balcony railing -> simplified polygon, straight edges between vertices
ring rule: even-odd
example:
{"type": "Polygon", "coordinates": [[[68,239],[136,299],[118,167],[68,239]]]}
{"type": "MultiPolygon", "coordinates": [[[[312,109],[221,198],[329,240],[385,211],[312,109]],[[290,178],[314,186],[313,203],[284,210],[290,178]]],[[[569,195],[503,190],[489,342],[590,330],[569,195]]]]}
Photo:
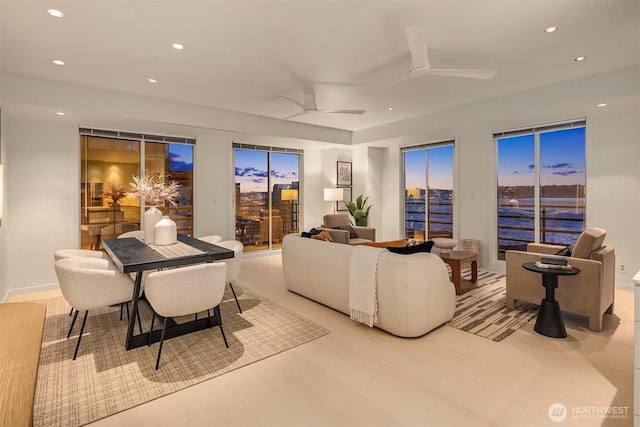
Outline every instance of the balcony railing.
{"type": "Polygon", "coordinates": [[[425,215],[425,201],[422,199],[407,198],[405,201],[405,237],[420,240],[428,238],[441,237],[445,237],[449,238],[453,237],[452,204],[451,199],[430,199],[428,206],[428,234],[425,235],[426,224],[425,215]]]}
{"type": "MultiPolygon", "coordinates": [[[[573,206],[554,204],[546,204],[541,207],[540,218],[540,243],[566,245],[573,244],[584,229],[584,217],[585,205],[580,203],[573,206]]],[[[516,207],[507,205],[499,205],[498,224],[498,259],[504,260],[506,250],[526,250],[527,244],[535,241],[534,216],[534,204],[520,204],[516,207]]]]}

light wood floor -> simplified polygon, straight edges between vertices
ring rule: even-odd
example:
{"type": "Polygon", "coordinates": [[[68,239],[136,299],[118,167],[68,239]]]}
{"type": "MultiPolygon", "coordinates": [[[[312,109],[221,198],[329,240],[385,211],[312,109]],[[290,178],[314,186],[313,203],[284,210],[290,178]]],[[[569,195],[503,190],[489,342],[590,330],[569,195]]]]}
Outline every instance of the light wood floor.
{"type": "Polygon", "coordinates": [[[607,316],[602,334],[589,332],[585,318],[565,315],[568,339],[554,339],[537,335],[531,323],[499,343],[444,326],[418,339],[404,339],[354,323],[346,316],[286,291],[282,276],[279,256],[244,259],[241,279],[257,292],[328,328],[331,333],[317,340],[192,387],[96,422],[92,426],[429,426],[628,426],[633,425],[633,293],[616,290],[615,316],[607,316]],[[548,415],[549,406],[561,402],[568,410],[568,417],[561,423],[552,422],[548,415]],[[628,413],[621,418],[605,418],[597,413],[612,407],[628,413]]]}

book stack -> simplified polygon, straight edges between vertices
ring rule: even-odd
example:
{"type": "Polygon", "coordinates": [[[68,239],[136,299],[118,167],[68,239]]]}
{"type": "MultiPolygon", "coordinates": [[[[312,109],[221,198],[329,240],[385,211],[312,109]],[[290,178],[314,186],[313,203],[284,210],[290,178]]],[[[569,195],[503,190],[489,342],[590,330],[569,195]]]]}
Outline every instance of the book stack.
{"type": "Polygon", "coordinates": [[[539,261],[535,262],[536,267],[543,269],[552,269],[569,270],[573,267],[570,265],[568,265],[567,259],[563,257],[555,256],[543,256],[539,261]]]}

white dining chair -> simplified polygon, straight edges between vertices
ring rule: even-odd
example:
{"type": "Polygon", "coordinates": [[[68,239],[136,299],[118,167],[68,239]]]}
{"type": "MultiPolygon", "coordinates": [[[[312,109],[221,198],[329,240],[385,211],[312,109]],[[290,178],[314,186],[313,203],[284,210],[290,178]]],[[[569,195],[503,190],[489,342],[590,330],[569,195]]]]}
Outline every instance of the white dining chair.
{"type": "Polygon", "coordinates": [[[223,298],[226,274],[226,265],[222,263],[205,263],[149,273],[146,285],[146,297],[153,310],[149,340],[149,347],[151,343],[153,326],[156,315],[164,318],[164,320],[155,368],[158,369],[166,331],[168,318],[194,314],[206,311],[208,315],[208,321],[211,321],[210,309],[213,309],[226,347],[229,347],[222,325],[222,320],[219,305],[223,298]]]}
{"type": "Polygon", "coordinates": [[[79,312],[84,310],[84,316],[80,332],[72,360],[76,359],[89,311],[95,309],[123,303],[132,299],[134,284],[130,277],[117,271],[109,261],[102,259],[86,257],[69,257],[55,261],[55,270],[63,296],[75,310],[73,320],[66,338],[70,337],[79,312]]]}
{"type": "Polygon", "coordinates": [[[118,238],[141,238],[141,240],[144,236],[144,231],[142,230],[135,230],[131,231],[128,231],[121,234],[116,237],[118,238]]]}
{"type": "Polygon", "coordinates": [[[226,283],[228,283],[240,313],[242,313],[242,310],[234,288],[233,284],[240,276],[243,253],[244,246],[240,241],[234,240],[228,240],[215,243],[218,246],[234,251],[234,258],[230,258],[219,261],[220,262],[224,262],[227,266],[226,283]]]}
{"type": "MultiPolygon", "coordinates": [[[[59,250],[54,251],[54,262],[58,260],[63,258],[76,257],[83,257],[99,259],[104,259],[111,262],[111,259],[107,253],[101,251],[81,249],[69,248],[57,249],[59,250]]],[[[70,311],[69,316],[73,315],[73,306],[70,311]]],[[[122,318],[122,304],[121,306],[121,320],[122,318]]],[[[129,313],[128,308],[127,304],[127,313],[129,313]]]]}
{"type": "Polygon", "coordinates": [[[198,237],[199,240],[202,240],[209,243],[216,244],[221,241],[223,240],[221,236],[217,235],[208,235],[206,236],[198,237]]]}

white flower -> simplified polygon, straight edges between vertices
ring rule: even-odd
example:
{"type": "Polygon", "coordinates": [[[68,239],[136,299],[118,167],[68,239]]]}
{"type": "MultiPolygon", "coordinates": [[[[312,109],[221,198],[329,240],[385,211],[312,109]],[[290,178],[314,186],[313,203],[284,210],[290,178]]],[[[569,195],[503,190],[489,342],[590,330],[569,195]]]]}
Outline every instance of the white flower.
{"type": "Polygon", "coordinates": [[[175,200],[179,195],[180,184],[173,180],[168,184],[160,180],[159,176],[154,177],[147,169],[144,175],[140,177],[133,176],[134,183],[130,183],[132,191],[137,199],[145,202],[145,204],[152,206],[162,206],[165,202],[169,202],[173,206],[177,205],[175,200]]]}

